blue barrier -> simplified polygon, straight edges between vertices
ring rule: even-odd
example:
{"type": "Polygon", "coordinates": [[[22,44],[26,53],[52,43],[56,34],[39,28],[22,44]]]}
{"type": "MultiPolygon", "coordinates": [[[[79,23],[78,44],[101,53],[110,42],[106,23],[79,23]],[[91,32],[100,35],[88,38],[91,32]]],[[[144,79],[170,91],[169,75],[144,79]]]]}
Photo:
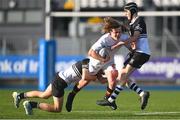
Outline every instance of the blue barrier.
{"type": "MultiPolygon", "coordinates": [[[[167,57],[161,58],[154,58],[150,60],[150,61],[143,65],[141,69],[139,69],[133,73],[132,77],[136,79],[157,80],[163,81],[168,80],[174,81],[175,80],[180,79],[180,58],[173,58],[167,57]]],[[[20,56],[15,55],[11,56],[0,56],[0,78],[38,78],[38,71],[42,72],[43,68],[39,70],[38,68],[43,66],[37,61],[39,61],[38,56],[20,56]]],[[[64,70],[71,65],[77,61],[82,59],[86,57],[84,56],[79,56],[73,55],[75,56],[57,56],[56,59],[56,72],[59,71],[64,70]]],[[[123,64],[123,60],[121,60],[118,56],[115,60],[116,64],[123,64]]],[[[47,57],[48,56],[47,54],[43,57],[47,57]]],[[[50,60],[53,57],[49,57],[50,60]]]]}
{"type": "Polygon", "coordinates": [[[51,40],[47,41],[44,39],[40,39],[39,44],[39,90],[45,90],[48,85],[50,80],[52,80],[55,74],[55,67],[56,51],[56,44],[55,40],[51,40]]]}

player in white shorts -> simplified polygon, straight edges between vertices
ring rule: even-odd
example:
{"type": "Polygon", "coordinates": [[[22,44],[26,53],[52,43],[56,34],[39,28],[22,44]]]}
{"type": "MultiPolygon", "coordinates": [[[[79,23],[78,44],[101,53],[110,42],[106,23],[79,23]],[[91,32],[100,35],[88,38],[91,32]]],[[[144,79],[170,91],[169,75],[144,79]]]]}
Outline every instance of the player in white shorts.
{"type": "MultiPolygon", "coordinates": [[[[41,98],[46,99],[52,96],[53,98],[54,104],[45,103],[32,101],[24,101],[23,104],[25,111],[27,115],[32,115],[34,107],[35,108],[50,112],[61,112],[63,104],[64,89],[72,83],[75,83],[82,79],[83,74],[83,69],[86,69],[89,62],[89,59],[84,59],[81,61],[79,61],[74,64],[69,68],[64,71],[61,71],[57,73],[54,79],[49,85],[46,89],[45,91],[32,91],[19,93],[17,92],[13,92],[12,96],[13,96],[15,108],[19,108],[20,101],[23,99],[32,98],[41,98]]],[[[87,78],[90,80],[94,80],[96,79],[96,75],[92,76],[93,75],[89,76],[86,75],[86,79],[87,78]]]]}
{"type": "MultiPolygon", "coordinates": [[[[89,72],[90,75],[95,75],[100,69],[104,70],[105,76],[107,77],[108,83],[108,84],[105,96],[104,98],[107,99],[111,94],[115,88],[116,84],[116,78],[118,74],[118,72],[115,67],[114,61],[114,57],[115,53],[119,50],[119,48],[115,49],[112,51],[110,48],[114,45],[115,45],[120,41],[126,40],[128,37],[128,35],[124,34],[122,34],[122,24],[121,24],[116,20],[110,17],[106,17],[104,20],[104,24],[103,31],[106,33],[103,35],[93,44],[88,53],[90,59],[88,72],[89,72]],[[105,48],[109,54],[105,57],[99,54],[100,50],[104,49],[105,48]]],[[[88,81],[82,80],[81,79],[80,83],[75,86],[72,92],[69,93],[67,101],[66,106],[67,111],[71,112],[73,100],[75,96],[79,90],[77,89],[80,89],[85,86],[88,81]]],[[[111,107],[113,108],[111,109],[117,109],[115,108],[111,107]]]]}

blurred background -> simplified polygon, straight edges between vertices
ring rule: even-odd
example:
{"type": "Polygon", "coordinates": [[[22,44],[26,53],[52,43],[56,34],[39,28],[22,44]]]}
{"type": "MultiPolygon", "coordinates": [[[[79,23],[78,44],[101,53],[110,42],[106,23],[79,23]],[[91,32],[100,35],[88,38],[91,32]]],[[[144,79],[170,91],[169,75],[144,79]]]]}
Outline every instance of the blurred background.
{"type": "MultiPolygon", "coordinates": [[[[111,16],[124,23],[128,23],[123,14],[123,6],[128,2],[135,1],[139,7],[140,12],[139,15],[144,17],[147,26],[149,42],[152,52],[151,60],[147,63],[139,70],[134,73],[132,77],[136,79],[140,84],[144,85],[155,86],[153,85],[180,87],[180,21],[180,0],[0,0],[0,88],[15,87],[38,87],[39,73],[39,54],[40,53],[39,46],[39,40],[42,38],[56,41],[56,51],[57,55],[56,60],[56,71],[63,70],[78,60],[86,57],[88,51],[91,46],[102,34],[101,30],[103,18],[107,16],[111,16]]],[[[119,69],[124,61],[124,57],[128,51],[122,47],[116,55],[115,60],[119,69]]]]}

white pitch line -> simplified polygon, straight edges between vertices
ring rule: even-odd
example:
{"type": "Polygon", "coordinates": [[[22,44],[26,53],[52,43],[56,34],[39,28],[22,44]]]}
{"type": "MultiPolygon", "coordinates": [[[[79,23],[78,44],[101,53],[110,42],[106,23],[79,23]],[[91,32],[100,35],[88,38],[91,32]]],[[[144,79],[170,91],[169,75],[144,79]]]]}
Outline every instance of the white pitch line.
{"type": "Polygon", "coordinates": [[[91,110],[93,111],[89,110],[85,111],[87,110],[81,110],[83,111],[77,110],[79,111],[71,111],[74,112],[80,113],[78,112],[83,113],[83,112],[86,113],[93,113],[102,114],[100,113],[104,114],[108,113],[108,114],[117,112],[116,113],[118,112],[121,113],[136,113],[139,111],[120,111],[112,110],[106,111],[98,110],[100,111],[96,110],[91,110]]]}
{"type": "MultiPolygon", "coordinates": [[[[173,111],[169,112],[147,112],[133,111],[119,111],[117,112],[122,113],[131,113],[135,115],[158,115],[173,114],[180,114],[180,112],[173,111]]],[[[100,113],[104,114],[108,113],[108,114],[116,112],[118,111],[98,111],[96,110],[97,111],[92,110],[94,111],[86,110],[88,111],[84,110],[81,110],[83,111],[71,111],[73,112],[77,112],[78,113],[79,112],[84,113],[82,112],[89,113],[93,113],[102,114],[100,113]]]]}
{"type": "Polygon", "coordinates": [[[87,110],[84,110],[80,111],[71,111],[74,112],[83,112],[88,113],[86,112],[93,113],[112,113],[116,111],[93,111],[95,110],[91,111],[89,110],[85,111],[87,110]]]}
{"type": "Polygon", "coordinates": [[[133,113],[136,115],[158,115],[171,114],[180,114],[180,112],[147,112],[139,113],[141,112],[137,113],[133,113]]]}

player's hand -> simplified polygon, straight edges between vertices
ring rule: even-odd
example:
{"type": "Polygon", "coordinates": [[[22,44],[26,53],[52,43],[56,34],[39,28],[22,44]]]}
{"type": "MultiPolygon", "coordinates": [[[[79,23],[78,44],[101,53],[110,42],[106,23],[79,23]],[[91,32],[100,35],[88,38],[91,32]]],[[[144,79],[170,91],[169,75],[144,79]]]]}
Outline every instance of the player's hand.
{"type": "Polygon", "coordinates": [[[131,42],[130,45],[132,50],[135,50],[136,48],[136,42],[131,42]]]}
{"type": "Polygon", "coordinates": [[[102,63],[105,63],[109,61],[110,60],[110,56],[106,56],[104,60],[103,59],[102,63]]]}
{"type": "Polygon", "coordinates": [[[101,73],[100,75],[97,76],[97,80],[101,83],[103,83],[101,84],[107,83],[107,78],[103,77],[101,73]]]}

